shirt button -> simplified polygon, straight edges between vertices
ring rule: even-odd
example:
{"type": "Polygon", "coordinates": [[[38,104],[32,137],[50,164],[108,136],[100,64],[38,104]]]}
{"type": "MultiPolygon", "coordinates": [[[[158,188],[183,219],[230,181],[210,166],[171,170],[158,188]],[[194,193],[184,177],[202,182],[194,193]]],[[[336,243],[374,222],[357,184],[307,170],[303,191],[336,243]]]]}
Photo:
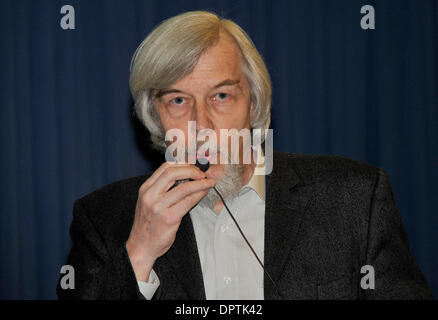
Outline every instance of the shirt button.
{"type": "Polygon", "coordinates": [[[223,280],[225,284],[225,285],[229,285],[231,281],[231,278],[228,276],[224,276],[223,280]]]}
{"type": "Polygon", "coordinates": [[[221,232],[223,233],[227,231],[228,229],[229,231],[229,229],[228,225],[222,225],[221,228],[221,232]]]}

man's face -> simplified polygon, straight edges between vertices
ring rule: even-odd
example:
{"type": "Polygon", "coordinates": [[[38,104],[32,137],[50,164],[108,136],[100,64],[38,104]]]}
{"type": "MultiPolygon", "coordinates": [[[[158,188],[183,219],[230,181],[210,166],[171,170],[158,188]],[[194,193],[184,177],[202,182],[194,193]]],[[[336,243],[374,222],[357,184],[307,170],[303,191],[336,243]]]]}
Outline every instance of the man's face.
{"type": "MultiPolygon", "coordinates": [[[[196,131],[207,128],[214,130],[219,141],[220,129],[250,129],[250,95],[248,82],[242,69],[243,63],[240,51],[230,36],[226,34],[221,34],[219,41],[201,56],[193,71],[187,76],[173,84],[168,88],[162,89],[155,101],[162,126],[165,132],[175,128],[184,132],[186,139],[186,148],[188,144],[188,121],[196,121],[196,131]]],[[[226,165],[212,165],[208,172],[209,176],[218,179],[223,175],[226,165]]],[[[218,149],[221,142],[217,141],[218,149]]],[[[220,157],[211,153],[210,157],[215,156],[220,157]]],[[[218,157],[216,163],[220,162],[218,157]]],[[[241,145],[239,146],[242,155],[241,145]]]]}

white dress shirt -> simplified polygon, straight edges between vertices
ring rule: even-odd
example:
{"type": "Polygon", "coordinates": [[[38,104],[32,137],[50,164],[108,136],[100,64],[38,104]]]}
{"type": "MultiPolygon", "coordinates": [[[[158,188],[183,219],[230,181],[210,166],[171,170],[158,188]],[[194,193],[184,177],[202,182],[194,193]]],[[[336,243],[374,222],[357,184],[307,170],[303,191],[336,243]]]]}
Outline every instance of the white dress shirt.
{"type": "MultiPolygon", "coordinates": [[[[201,207],[197,205],[189,212],[193,224],[202,271],[206,297],[207,300],[220,299],[252,299],[257,300],[264,299],[263,284],[264,275],[263,270],[239,232],[224,206],[220,213],[216,214],[213,210],[201,207]]],[[[265,175],[253,175],[248,184],[242,187],[237,197],[225,199],[227,204],[240,227],[263,264],[264,252],[265,187],[265,175]]],[[[147,299],[151,299],[159,285],[159,280],[157,274],[152,270],[147,282],[138,281],[140,291],[147,299]]]]}
{"type": "MultiPolygon", "coordinates": [[[[205,289],[206,299],[219,299],[223,300],[240,299],[263,299],[263,270],[241,235],[233,221],[224,207],[218,215],[212,210],[196,206],[190,212],[193,225],[200,259],[205,289]]],[[[265,211],[264,190],[264,175],[253,176],[249,183],[241,189],[239,196],[233,199],[227,199],[226,202],[231,212],[237,221],[240,227],[262,262],[264,254],[264,215],[265,211]]]]}

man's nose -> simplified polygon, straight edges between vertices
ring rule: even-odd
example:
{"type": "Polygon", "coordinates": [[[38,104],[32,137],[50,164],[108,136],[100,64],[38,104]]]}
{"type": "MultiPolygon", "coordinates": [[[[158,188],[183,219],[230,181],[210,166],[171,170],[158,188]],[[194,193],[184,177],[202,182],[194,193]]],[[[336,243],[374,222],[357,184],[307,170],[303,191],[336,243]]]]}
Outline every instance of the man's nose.
{"type": "Polygon", "coordinates": [[[213,125],[207,110],[206,106],[203,104],[199,105],[197,105],[195,109],[195,113],[196,129],[198,131],[204,129],[208,129],[206,128],[212,129],[213,125]]]}

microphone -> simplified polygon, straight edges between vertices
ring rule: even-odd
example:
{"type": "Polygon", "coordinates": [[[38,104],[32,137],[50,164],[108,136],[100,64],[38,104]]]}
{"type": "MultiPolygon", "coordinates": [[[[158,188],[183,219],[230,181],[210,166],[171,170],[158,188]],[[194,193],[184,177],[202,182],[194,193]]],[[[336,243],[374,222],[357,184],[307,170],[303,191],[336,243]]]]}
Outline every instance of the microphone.
{"type": "Polygon", "coordinates": [[[201,158],[203,159],[197,159],[196,162],[195,166],[198,167],[201,171],[205,172],[209,169],[210,165],[209,161],[205,159],[201,158]]]}
{"type": "MultiPolygon", "coordinates": [[[[284,300],[286,299],[283,296],[280,292],[276,284],[266,269],[260,259],[251,245],[244,234],[236,220],[228,207],[224,199],[220,193],[216,188],[217,187],[213,187],[213,188],[223,203],[225,208],[235,224],[239,232],[262,268],[264,272],[269,279],[273,285],[278,295],[284,300]]],[[[206,159],[198,159],[195,164],[201,171],[205,172],[209,169],[210,165],[209,161],[206,159]]]]}

